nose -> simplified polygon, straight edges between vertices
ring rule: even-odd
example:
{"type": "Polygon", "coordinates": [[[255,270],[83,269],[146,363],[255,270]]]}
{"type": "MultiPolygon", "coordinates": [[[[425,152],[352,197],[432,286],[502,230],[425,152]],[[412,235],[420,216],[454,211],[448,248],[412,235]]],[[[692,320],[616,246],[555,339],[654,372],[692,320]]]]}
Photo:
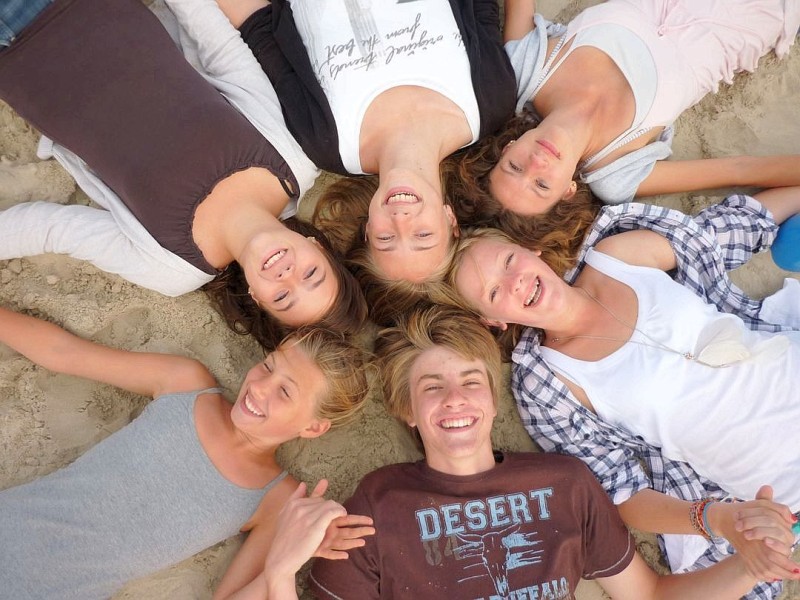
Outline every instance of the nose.
{"type": "Polygon", "coordinates": [[[290,277],[294,273],[295,267],[294,263],[288,263],[281,266],[277,274],[277,279],[284,280],[290,277]]]}
{"type": "Polygon", "coordinates": [[[450,386],[447,392],[445,399],[445,405],[449,407],[457,407],[462,405],[465,403],[465,399],[463,395],[459,386],[450,386]]]}
{"type": "Polygon", "coordinates": [[[512,273],[507,274],[507,285],[509,290],[513,293],[517,293],[523,286],[523,277],[521,273],[512,273]]]}

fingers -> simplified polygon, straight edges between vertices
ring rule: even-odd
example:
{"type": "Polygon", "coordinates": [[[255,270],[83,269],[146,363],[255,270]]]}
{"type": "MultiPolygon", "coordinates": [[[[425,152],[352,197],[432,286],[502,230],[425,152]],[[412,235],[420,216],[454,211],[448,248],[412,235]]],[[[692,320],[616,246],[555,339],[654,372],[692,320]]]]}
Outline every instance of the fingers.
{"type": "Polygon", "coordinates": [[[765,500],[772,501],[773,497],[773,488],[768,485],[763,485],[758,491],[754,497],[758,500],[765,500]]]}
{"type": "Polygon", "coordinates": [[[297,487],[292,493],[288,501],[294,500],[305,497],[306,493],[307,486],[304,482],[300,482],[297,487]]]}
{"type": "Polygon", "coordinates": [[[794,542],[794,536],[789,525],[775,515],[755,514],[737,519],[735,526],[737,531],[742,532],[742,536],[748,541],[757,540],[764,540],[771,537],[775,542],[780,543],[785,545],[787,554],[794,542]]]}
{"type": "Polygon", "coordinates": [[[323,478],[318,481],[310,495],[310,497],[322,497],[327,490],[329,484],[328,480],[323,478]]]}
{"type": "Polygon", "coordinates": [[[348,558],[350,556],[344,551],[340,551],[329,549],[321,549],[316,552],[314,556],[318,558],[323,558],[331,560],[343,560],[348,558]]]}

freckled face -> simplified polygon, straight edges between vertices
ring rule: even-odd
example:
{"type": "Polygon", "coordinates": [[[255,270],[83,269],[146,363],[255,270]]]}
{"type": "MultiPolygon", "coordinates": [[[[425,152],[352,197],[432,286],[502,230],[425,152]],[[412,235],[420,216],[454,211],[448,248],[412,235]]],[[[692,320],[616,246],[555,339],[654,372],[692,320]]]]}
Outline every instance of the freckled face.
{"type": "Polygon", "coordinates": [[[239,260],[252,293],[261,308],[291,327],[316,323],[326,314],[331,307],[338,292],[338,282],[326,256],[315,241],[285,228],[278,236],[273,232],[255,235],[249,242],[239,260]]]}
{"type": "Polygon", "coordinates": [[[368,221],[366,227],[367,239],[372,259],[380,271],[391,280],[424,281],[441,265],[454,238],[455,217],[450,207],[443,204],[440,189],[432,185],[411,171],[396,173],[381,178],[381,183],[370,204],[368,221]]]}
{"type": "Polygon", "coordinates": [[[535,215],[545,213],[560,200],[570,198],[576,189],[573,177],[577,164],[562,158],[558,143],[544,138],[537,129],[531,129],[504,148],[500,159],[491,172],[489,178],[489,188],[491,195],[506,208],[521,215],[535,215]]]}
{"type": "Polygon", "coordinates": [[[482,239],[473,244],[464,254],[456,278],[456,287],[459,293],[492,324],[513,323],[545,328],[552,326],[565,291],[568,286],[537,254],[518,245],[496,240],[482,239]]]}
{"type": "Polygon", "coordinates": [[[415,361],[410,371],[411,415],[409,425],[417,427],[425,447],[426,460],[431,468],[447,473],[458,474],[482,472],[494,465],[490,436],[493,420],[497,413],[485,365],[481,360],[469,360],[442,346],[435,346],[422,353],[415,361]]]}
{"type": "Polygon", "coordinates": [[[327,393],[327,382],[322,372],[316,364],[299,346],[289,343],[270,353],[262,362],[255,365],[247,374],[231,411],[232,421],[235,427],[257,446],[268,448],[298,437],[307,437],[306,430],[321,421],[315,416],[319,400],[327,393]]]}

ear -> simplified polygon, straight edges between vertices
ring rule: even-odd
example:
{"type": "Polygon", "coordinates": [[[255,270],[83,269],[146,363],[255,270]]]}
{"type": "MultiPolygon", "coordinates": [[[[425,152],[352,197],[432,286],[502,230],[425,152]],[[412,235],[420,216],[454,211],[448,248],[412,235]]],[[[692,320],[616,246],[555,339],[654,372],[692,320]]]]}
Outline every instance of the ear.
{"type": "Polygon", "coordinates": [[[494,320],[483,317],[480,318],[482,324],[489,328],[493,327],[498,328],[503,331],[507,330],[507,323],[498,320],[494,320]]]}
{"type": "Polygon", "coordinates": [[[514,144],[516,140],[515,139],[510,141],[503,147],[503,148],[501,151],[501,155],[505,154],[510,147],[514,144]]]}
{"type": "Polygon", "coordinates": [[[307,236],[307,239],[316,244],[319,245],[319,243],[315,236],[307,236]]]}
{"type": "Polygon", "coordinates": [[[329,419],[314,419],[311,424],[300,432],[299,437],[309,439],[319,437],[328,431],[332,425],[329,419]]]}
{"type": "Polygon", "coordinates": [[[542,255],[542,251],[538,249],[533,251],[535,255],[540,257],[542,255]]]}
{"type": "Polygon", "coordinates": [[[561,200],[568,200],[572,198],[576,194],[577,190],[577,183],[573,180],[568,187],[566,193],[562,196],[561,200]]]}
{"type": "Polygon", "coordinates": [[[447,204],[444,204],[444,209],[447,219],[452,227],[454,236],[458,239],[460,232],[457,220],[453,210],[451,206],[447,204]]]}

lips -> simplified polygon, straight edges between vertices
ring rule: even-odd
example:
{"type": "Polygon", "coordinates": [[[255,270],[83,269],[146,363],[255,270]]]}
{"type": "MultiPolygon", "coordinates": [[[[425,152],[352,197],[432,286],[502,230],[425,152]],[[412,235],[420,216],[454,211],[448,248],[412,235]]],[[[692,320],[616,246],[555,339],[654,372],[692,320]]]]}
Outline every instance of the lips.
{"type": "Polygon", "coordinates": [[[273,266],[288,253],[286,249],[280,249],[267,258],[263,263],[262,267],[265,271],[273,266]]]}
{"type": "Polygon", "coordinates": [[[464,429],[470,427],[477,421],[477,417],[455,417],[453,418],[446,418],[441,420],[438,424],[441,428],[449,430],[455,430],[464,429]]]}
{"type": "Polygon", "coordinates": [[[389,193],[384,201],[384,205],[395,205],[402,204],[409,205],[421,202],[421,198],[409,189],[401,188],[396,188],[389,191],[389,193]]]}
{"type": "Polygon", "coordinates": [[[266,417],[264,413],[260,411],[255,402],[250,396],[249,392],[246,392],[241,404],[242,408],[245,413],[255,417],[261,418],[266,417]]]}
{"type": "Polygon", "coordinates": [[[537,143],[541,146],[550,154],[555,158],[560,159],[561,157],[559,152],[554,145],[546,140],[537,140],[537,143]]]}
{"type": "Polygon", "coordinates": [[[529,294],[524,303],[524,307],[529,307],[535,305],[541,297],[542,289],[541,281],[538,276],[534,279],[534,284],[529,294]]]}

